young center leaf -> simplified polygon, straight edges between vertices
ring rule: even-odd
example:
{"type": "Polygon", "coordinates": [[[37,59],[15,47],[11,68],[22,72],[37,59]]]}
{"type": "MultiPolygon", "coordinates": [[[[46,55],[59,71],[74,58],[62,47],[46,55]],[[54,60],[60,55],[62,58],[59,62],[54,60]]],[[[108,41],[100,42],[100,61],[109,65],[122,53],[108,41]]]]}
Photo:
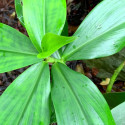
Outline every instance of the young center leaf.
{"type": "Polygon", "coordinates": [[[59,49],[60,48],[69,43],[73,42],[77,37],[73,36],[74,37],[70,37],[60,36],[52,33],[49,33],[45,34],[45,35],[42,40],[42,46],[41,44],[42,48],[42,53],[41,53],[37,56],[40,58],[45,58],[49,56],[59,49]]]}
{"type": "Polygon", "coordinates": [[[27,66],[41,61],[41,60],[37,58],[37,55],[38,53],[34,46],[32,44],[29,38],[18,31],[4,24],[0,23],[0,73],[1,73],[13,70],[27,66]]]}
{"type": "Polygon", "coordinates": [[[125,0],[104,0],[98,5],[90,13],[85,19],[82,23],[78,29],[75,33],[74,36],[79,36],[73,43],[69,44],[65,51],[64,50],[63,58],[67,61],[85,59],[90,59],[108,56],[113,54],[121,50],[125,45],[125,12],[125,0]]]}
{"type": "Polygon", "coordinates": [[[114,121],[111,114],[109,107],[104,98],[95,85],[85,76],[70,69],[66,66],[60,63],[55,63],[52,68],[52,99],[54,106],[56,114],[57,121],[58,125],[77,125],[75,124],[82,125],[99,125],[103,124],[108,125],[115,125],[114,121]]]}
{"type": "Polygon", "coordinates": [[[23,0],[23,14],[24,18],[25,26],[30,37],[30,38],[37,49],[40,53],[42,51],[41,48],[41,41],[44,35],[49,32],[57,34],[61,34],[63,27],[65,23],[66,15],[66,0],[57,0],[55,3],[55,0],[23,0]]]}
{"type": "Polygon", "coordinates": [[[116,123],[116,125],[124,125],[125,123],[125,100],[124,102],[112,109],[112,111],[111,111],[113,116],[116,123]]]}
{"type": "Polygon", "coordinates": [[[15,0],[15,7],[17,16],[21,24],[25,27],[23,16],[23,0],[15,0]]]}
{"type": "Polygon", "coordinates": [[[49,125],[50,121],[50,113],[49,109],[50,97],[50,81],[49,66],[45,62],[41,62],[32,66],[28,69],[15,80],[5,91],[0,98],[0,125],[49,125]]]}

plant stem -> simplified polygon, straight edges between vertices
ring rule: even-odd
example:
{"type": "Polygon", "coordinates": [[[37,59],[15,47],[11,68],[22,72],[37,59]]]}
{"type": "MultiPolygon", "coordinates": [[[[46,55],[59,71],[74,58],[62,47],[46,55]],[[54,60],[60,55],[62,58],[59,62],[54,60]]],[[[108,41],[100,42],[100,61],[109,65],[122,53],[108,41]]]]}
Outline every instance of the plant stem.
{"type": "Polygon", "coordinates": [[[44,60],[49,63],[54,63],[59,62],[65,64],[64,60],[62,59],[58,59],[51,57],[49,57],[44,60]]]}
{"type": "Polygon", "coordinates": [[[114,72],[114,73],[111,78],[108,86],[106,92],[107,93],[111,92],[113,85],[116,80],[117,77],[125,65],[125,59],[114,72]]]}

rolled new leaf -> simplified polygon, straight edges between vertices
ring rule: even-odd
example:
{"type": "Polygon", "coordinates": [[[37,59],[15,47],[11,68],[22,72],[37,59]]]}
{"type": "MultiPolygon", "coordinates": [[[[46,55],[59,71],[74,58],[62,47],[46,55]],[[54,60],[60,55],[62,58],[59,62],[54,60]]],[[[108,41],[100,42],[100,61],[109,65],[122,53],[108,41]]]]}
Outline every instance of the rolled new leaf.
{"type": "Polygon", "coordinates": [[[109,107],[104,98],[95,85],[86,77],[85,76],[70,69],[66,66],[60,63],[57,63],[53,65],[52,70],[52,99],[54,106],[56,114],[57,121],[58,125],[77,125],[75,124],[82,125],[99,125],[103,124],[108,125],[115,125],[114,121],[111,114],[109,107]]]}
{"type": "Polygon", "coordinates": [[[125,12],[125,0],[104,0],[98,5],[90,13],[81,24],[77,31],[75,32],[74,36],[80,36],[74,42],[69,44],[65,50],[63,54],[63,58],[67,61],[85,59],[90,59],[108,56],[118,52],[119,51],[125,46],[125,12]]]}
{"type": "Polygon", "coordinates": [[[28,69],[15,80],[5,91],[0,98],[0,125],[31,125],[49,125],[50,121],[50,112],[49,108],[50,98],[50,84],[49,65],[44,62],[40,63],[38,63],[32,66],[28,69]]]}
{"type": "Polygon", "coordinates": [[[4,24],[0,23],[0,73],[1,73],[13,70],[27,66],[41,61],[41,60],[37,58],[37,55],[38,53],[34,46],[32,44],[29,38],[18,31],[4,24]]]}
{"type": "Polygon", "coordinates": [[[41,41],[44,35],[49,32],[57,34],[61,34],[63,27],[65,23],[66,15],[66,0],[57,0],[55,3],[55,0],[23,0],[23,14],[24,18],[25,26],[30,37],[30,38],[37,49],[40,53],[42,51],[41,48],[41,41]]]}

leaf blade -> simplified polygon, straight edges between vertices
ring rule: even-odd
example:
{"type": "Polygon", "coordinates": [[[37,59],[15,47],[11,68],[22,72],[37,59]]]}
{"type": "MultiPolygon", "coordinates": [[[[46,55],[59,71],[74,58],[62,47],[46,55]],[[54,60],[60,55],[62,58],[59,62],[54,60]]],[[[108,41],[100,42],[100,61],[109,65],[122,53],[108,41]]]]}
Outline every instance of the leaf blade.
{"type": "Polygon", "coordinates": [[[125,37],[124,35],[125,29],[124,30],[125,24],[125,22],[124,18],[125,14],[123,13],[124,11],[124,0],[120,1],[115,0],[109,1],[110,0],[107,0],[103,1],[90,13],[82,23],[74,35],[75,36],[79,36],[79,39],[78,39],[69,45],[66,49],[63,55],[64,58],[69,61],[70,60],[89,59],[97,58],[102,57],[108,56],[113,54],[121,50],[125,45],[124,41],[125,37]],[[116,4],[114,6],[114,3],[118,3],[116,4]],[[75,49],[72,47],[75,46],[75,49]]]}
{"type": "Polygon", "coordinates": [[[24,35],[16,30],[4,24],[0,23],[0,73],[1,73],[13,70],[36,63],[42,61],[36,57],[38,53],[34,46],[32,44],[28,37],[24,35]]]}
{"type": "Polygon", "coordinates": [[[0,51],[0,73],[2,73],[14,70],[27,66],[37,63],[43,61],[39,59],[38,60],[37,56],[27,55],[29,54],[23,54],[10,52],[4,51],[0,51]]]}
{"type": "Polygon", "coordinates": [[[112,114],[116,123],[116,125],[121,125],[125,124],[124,115],[125,117],[125,109],[124,111],[125,106],[125,102],[122,103],[114,108],[112,110],[112,114]]]}
{"type": "Polygon", "coordinates": [[[70,124],[74,125],[79,124],[79,125],[88,124],[108,124],[106,125],[114,124],[114,121],[111,115],[111,113],[107,104],[100,92],[98,90],[89,79],[82,75],[69,69],[69,68],[59,63],[58,64],[54,64],[54,65],[52,68],[52,80],[53,84],[52,91],[52,98],[55,109],[57,119],[57,123],[60,125],[65,125],[70,124]],[[86,83],[87,81],[87,85],[86,83]]]}
{"type": "Polygon", "coordinates": [[[49,68],[47,64],[43,62],[34,65],[27,70],[14,81],[7,89],[0,98],[0,104],[1,102],[0,111],[1,116],[0,119],[0,124],[12,124],[16,125],[21,124],[32,124],[34,125],[39,124],[43,124],[48,125],[49,123],[50,114],[49,107],[50,87],[50,83],[49,68]],[[9,104],[9,106],[5,107],[7,106],[5,105],[9,104]],[[11,111],[11,115],[7,115],[10,113],[11,111]],[[5,102],[5,98],[7,99],[5,102]],[[5,108],[6,107],[6,111],[5,109],[4,111],[5,108]]]}
{"type": "Polygon", "coordinates": [[[0,50],[2,51],[6,51],[17,52],[27,54],[33,55],[37,55],[38,53],[34,46],[32,44],[29,38],[15,29],[11,27],[4,24],[0,23],[0,50]]]}
{"type": "Polygon", "coordinates": [[[15,7],[17,16],[20,22],[23,26],[24,28],[25,26],[23,16],[23,11],[22,7],[23,9],[23,4],[22,0],[15,0],[15,7]]]}
{"type": "Polygon", "coordinates": [[[41,52],[41,41],[44,35],[49,32],[54,33],[59,35],[62,31],[62,29],[64,25],[66,17],[66,1],[64,0],[59,0],[55,2],[54,0],[43,0],[35,1],[37,0],[32,0],[32,3],[31,0],[23,0],[23,8],[24,20],[26,28],[31,39],[35,47],[36,47],[39,52],[41,52]],[[60,10],[61,8],[61,12],[60,10]],[[53,25],[51,24],[53,23],[53,25]],[[53,19],[53,22],[52,21],[53,19]]]}

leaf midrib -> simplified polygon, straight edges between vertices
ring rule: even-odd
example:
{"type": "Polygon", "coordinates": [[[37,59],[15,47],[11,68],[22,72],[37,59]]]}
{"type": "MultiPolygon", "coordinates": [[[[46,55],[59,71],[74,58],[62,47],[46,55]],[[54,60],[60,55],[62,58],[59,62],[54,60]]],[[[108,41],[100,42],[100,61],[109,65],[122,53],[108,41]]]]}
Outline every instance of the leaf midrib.
{"type": "MultiPolygon", "coordinates": [[[[84,117],[87,117],[85,115],[85,113],[83,109],[81,108],[83,107],[80,102],[79,97],[78,99],[76,92],[75,94],[74,90],[65,76],[65,75],[62,71],[61,73],[61,68],[60,70],[59,66],[57,66],[59,72],[64,80],[65,82],[66,80],[67,85],[69,88],[69,89],[74,97],[76,101],[76,102],[80,108],[84,117]]],[[[84,118],[86,119],[88,118],[84,118]]]]}
{"type": "Polygon", "coordinates": [[[8,52],[21,54],[27,55],[31,55],[36,56],[38,54],[36,53],[29,53],[17,51],[13,51],[4,49],[0,49],[0,52],[8,52]]]}

